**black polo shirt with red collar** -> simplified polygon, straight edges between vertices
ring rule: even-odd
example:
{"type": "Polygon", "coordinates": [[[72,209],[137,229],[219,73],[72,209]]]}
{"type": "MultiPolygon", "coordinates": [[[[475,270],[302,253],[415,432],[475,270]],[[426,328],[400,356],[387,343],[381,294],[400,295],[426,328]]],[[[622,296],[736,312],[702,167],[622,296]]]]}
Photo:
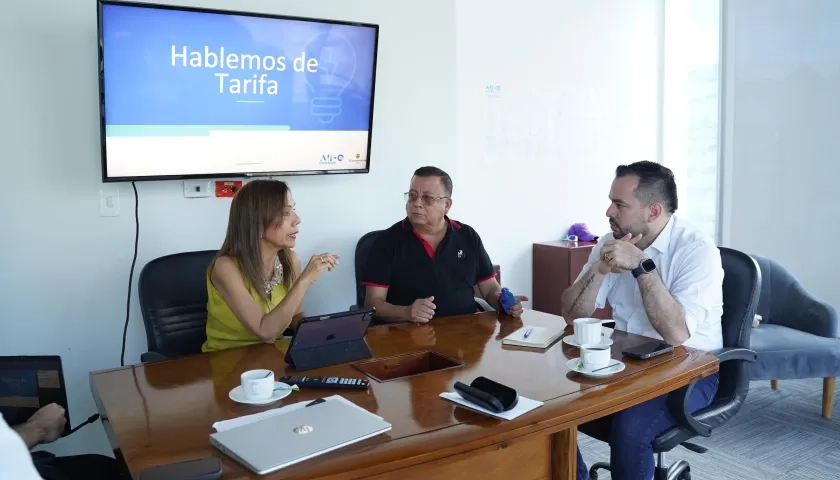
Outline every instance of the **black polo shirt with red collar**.
{"type": "Polygon", "coordinates": [[[363,285],[388,287],[387,300],[389,304],[406,306],[421,298],[434,297],[435,316],[447,316],[477,312],[473,289],[476,284],[495,277],[495,270],[479,236],[470,226],[447,218],[447,232],[435,251],[414,229],[407,217],[381,233],[373,245],[363,277],[363,285]]]}

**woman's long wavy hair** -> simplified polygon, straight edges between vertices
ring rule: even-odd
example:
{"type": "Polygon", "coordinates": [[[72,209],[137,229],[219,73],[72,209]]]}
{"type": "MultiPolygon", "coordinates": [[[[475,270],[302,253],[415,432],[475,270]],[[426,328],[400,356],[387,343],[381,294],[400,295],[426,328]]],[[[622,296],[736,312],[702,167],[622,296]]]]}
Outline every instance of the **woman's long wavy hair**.
{"type": "MultiPolygon", "coordinates": [[[[269,299],[262,287],[267,279],[262,276],[261,242],[263,233],[277,223],[283,221],[289,187],[282,181],[261,179],[248,182],[237,191],[231,203],[228,226],[224,242],[216,257],[229,256],[236,260],[253,289],[257,291],[260,297],[265,301],[269,299]]],[[[283,269],[284,284],[288,290],[296,279],[292,264],[292,252],[288,249],[282,249],[277,252],[283,269]]]]}

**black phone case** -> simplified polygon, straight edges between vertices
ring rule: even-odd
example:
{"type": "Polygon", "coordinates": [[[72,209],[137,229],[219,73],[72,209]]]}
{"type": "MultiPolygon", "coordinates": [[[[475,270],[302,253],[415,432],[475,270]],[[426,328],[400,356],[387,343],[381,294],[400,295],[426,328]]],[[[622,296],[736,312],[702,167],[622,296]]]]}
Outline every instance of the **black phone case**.
{"type": "Polygon", "coordinates": [[[477,377],[469,386],[459,381],[456,381],[454,388],[464,399],[493,412],[498,413],[512,409],[518,404],[518,394],[514,389],[493,381],[484,377],[477,377]],[[509,395],[504,395],[500,390],[506,390],[509,395]]]}
{"type": "Polygon", "coordinates": [[[503,411],[504,409],[499,399],[488,393],[458,381],[456,381],[454,389],[465,399],[470,402],[494,412],[499,413],[503,411]]]}

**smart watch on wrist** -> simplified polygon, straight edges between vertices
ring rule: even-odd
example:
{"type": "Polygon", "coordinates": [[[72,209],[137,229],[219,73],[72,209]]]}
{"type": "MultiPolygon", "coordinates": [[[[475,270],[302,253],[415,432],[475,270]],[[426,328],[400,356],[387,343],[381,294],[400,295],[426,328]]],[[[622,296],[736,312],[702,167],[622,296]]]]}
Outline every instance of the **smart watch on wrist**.
{"type": "Polygon", "coordinates": [[[654,261],[648,258],[640,262],[639,266],[638,266],[632,270],[633,277],[636,278],[644,274],[650,273],[652,271],[656,268],[654,261]]]}

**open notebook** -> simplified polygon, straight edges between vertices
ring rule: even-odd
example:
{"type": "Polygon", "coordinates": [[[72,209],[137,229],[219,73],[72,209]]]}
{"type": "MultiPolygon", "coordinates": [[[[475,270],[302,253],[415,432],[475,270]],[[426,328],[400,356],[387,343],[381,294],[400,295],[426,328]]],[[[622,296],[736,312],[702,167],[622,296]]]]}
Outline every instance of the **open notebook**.
{"type": "Polygon", "coordinates": [[[528,326],[524,326],[509,335],[502,340],[502,345],[508,345],[538,348],[546,348],[558,339],[563,333],[566,326],[565,323],[558,323],[558,325],[549,327],[528,326]]]}

